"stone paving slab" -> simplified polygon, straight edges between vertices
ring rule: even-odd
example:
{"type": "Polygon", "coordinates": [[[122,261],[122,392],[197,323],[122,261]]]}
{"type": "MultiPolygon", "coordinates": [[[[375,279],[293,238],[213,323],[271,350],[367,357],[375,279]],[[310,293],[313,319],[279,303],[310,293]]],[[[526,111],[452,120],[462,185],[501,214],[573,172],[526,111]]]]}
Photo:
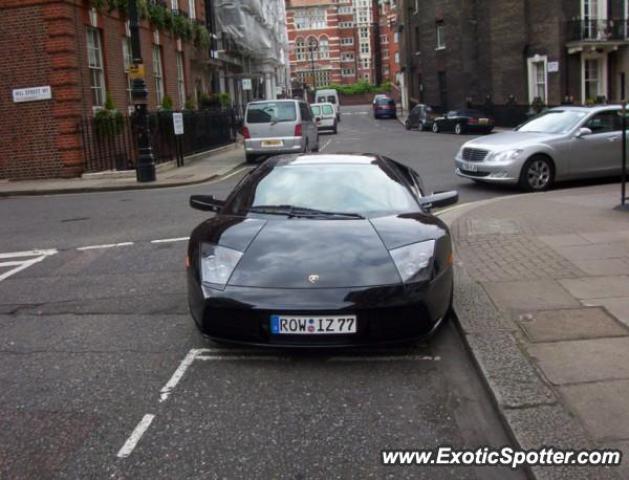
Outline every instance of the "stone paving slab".
{"type": "Polygon", "coordinates": [[[589,306],[594,306],[599,305],[604,307],[608,311],[620,322],[629,327],[629,296],[624,297],[599,299],[586,299],[582,301],[583,304],[589,306]]]}
{"type": "MultiPolygon", "coordinates": [[[[567,449],[585,449],[592,448],[592,444],[576,419],[568,413],[560,406],[556,404],[517,409],[507,409],[502,413],[511,428],[518,443],[524,449],[537,449],[544,445],[567,449]]],[[[586,480],[619,479],[617,472],[610,468],[583,466],[576,467],[570,466],[558,466],[548,467],[539,466],[530,468],[536,480],[586,480]]]]}
{"type": "Polygon", "coordinates": [[[629,413],[627,409],[627,399],[629,399],[629,380],[587,383],[562,387],[560,391],[570,407],[583,421],[586,429],[596,440],[601,441],[629,440],[629,413]]]}
{"type": "Polygon", "coordinates": [[[561,285],[573,296],[580,299],[595,298],[604,298],[629,296],[629,275],[622,275],[619,276],[588,277],[584,278],[560,280],[561,285]]]}
{"type": "Polygon", "coordinates": [[[577,309],[562,309],[538,311],[525,315],[520,315],[518,323],[532,342],[546,342],[566,340],[573,340],[604,337],[625,336],[629,335],[629,331],[614,318],[602,308],[581,308],[577,309]]]}
{"type": "Polygon", "coordinates": [[[603,276],[608,275],[621,275],[629,272],[629,257],[623,258],[598,259],[582,260],[573,260],[573,263],[586,274],[594,276],[599,275],[603,276]]]}
{"type": "Polygon", "coordinates": [[[574,298],[557,282],[553,280],[532,280],[530,281],[502,282],[489,282],[484,284],[485,289],[496,304],[503,310],[517,310],[521,311],[536,310],[543,310],[555,308],[577,307],[581,304],[574,298]]]}
{"type": "Polygon", "coordinates": [[[551,383],[557,385],[620,379],[629,379],[629,337],[620,337],[616,338],[609,338],[533,344],[527,347],[529,353],[537,362],[540,368],[551,383]]]}

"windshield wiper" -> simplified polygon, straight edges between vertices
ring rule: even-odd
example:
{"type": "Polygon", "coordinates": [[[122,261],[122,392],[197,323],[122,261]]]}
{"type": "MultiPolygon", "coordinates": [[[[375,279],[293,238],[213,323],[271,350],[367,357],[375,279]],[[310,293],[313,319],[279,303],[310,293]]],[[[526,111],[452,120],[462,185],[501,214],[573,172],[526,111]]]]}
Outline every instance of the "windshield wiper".
{"type": "Polygon", "coordinates": [[[361,214],[349,212],[338,212],[326,211],[303,207],[298,207],[290,205],[262,205],[260,206],[249,207],[248,211],[258,213],[281,215],[285,215],[289,217],[305,217],[309,218],[316,217],[336,217],[360,219],[366,218],[361,214]]]}

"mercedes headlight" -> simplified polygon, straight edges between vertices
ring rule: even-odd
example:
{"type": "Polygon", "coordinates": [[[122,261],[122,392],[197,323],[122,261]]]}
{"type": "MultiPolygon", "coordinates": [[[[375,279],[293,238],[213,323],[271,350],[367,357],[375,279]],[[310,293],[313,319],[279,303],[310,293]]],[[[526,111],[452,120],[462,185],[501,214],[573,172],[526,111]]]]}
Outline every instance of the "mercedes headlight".
{"type": "Polygon", "coordinates": [[[429,278],[434,257],[435,240],[429,240],[422,242],[416,243],[401,247],[390,251],[391,256],[404,283],[429,278]]]}
{"type": "Polygon", "coordinates": [[[224,287],[226,284],[241,258],[243,253],[226,247],[202,242],[200,251],[201,277],[202,282],[224,287]]]}
{"type": "Polygon", "coordinates": [[[503,151],[497,152],[489,156],[487,160],[493,162],[501,163],[506,162],[517,159],[523,153],[523,149],[510,149],[503,151]]]}

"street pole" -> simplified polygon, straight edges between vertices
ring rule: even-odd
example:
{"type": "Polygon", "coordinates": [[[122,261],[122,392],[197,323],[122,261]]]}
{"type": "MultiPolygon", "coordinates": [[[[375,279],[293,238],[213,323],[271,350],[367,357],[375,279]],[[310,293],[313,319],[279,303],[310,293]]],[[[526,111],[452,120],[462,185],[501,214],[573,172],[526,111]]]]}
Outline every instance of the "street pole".
{"type": "Polygon", "coordinates": [[[156,174],[154,158],[150,141],[150,130],[149,119],[147,110],[148,92],[145,80],[145,75],[141,49],[138,13],[136,0],[129,0],[128,11],[131,40],[131,51],[133,66],[130,73],[132,80],[132,97],[134,105],[134,117],[137,135],[138,159],[136,169],[136,178],[138,182],[151,182],[156,180],[156,174]]]}
{"type": "Polygon", "coordinates": [[[315,38],[311,38],[308,44],[308,49],[310,53],[311,67],[311,83],[313,90],[313,95],[315,88],[315,71],[314,54],[318,49],[318,42],[315,38]]]}
{"type": "Polygon", "coordinates": [[[626,130],[627,126],[626,118],[627,110],[627,102],[623,98],[622,117],[622,170],[621,193],[621,201],[620,208],[623,209],[628,208],[626,203],[627,199],[626,191],[627,175],[627,134],[626,130]]]}

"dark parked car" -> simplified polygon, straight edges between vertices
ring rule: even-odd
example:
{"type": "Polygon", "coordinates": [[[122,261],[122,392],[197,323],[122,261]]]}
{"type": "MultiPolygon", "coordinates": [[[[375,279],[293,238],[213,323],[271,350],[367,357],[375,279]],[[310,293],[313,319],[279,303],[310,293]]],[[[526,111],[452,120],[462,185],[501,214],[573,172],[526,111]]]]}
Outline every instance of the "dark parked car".
{"type": "Polygon", "coordinates": [[[470,109],[452,110],[446,114],[435,118],[432,127],[432,132],[437,133],[444,131],[450,131],[459,135],[465,133],[490,133],[495,126],[494,119],[480,111],[470,109]]]}
{"type": "Polygon", "coordinates": [[[411,111],[405,123],[406,130],[416,128],[420,131],[431,129],[434,120],[437,115],[430,106],[422,104],[417,104],[411,111]]]}
{"type": "Polygon", "coordinates": [[[382,96],[378,95],[380,96],[375,97],[372,105],[374,118],[397,118],[396,105],[395,100],[387,96],[382,96]]]}
{"type": "Polygon", "coordinates": [[[300,347],[373,345],[412,341],[430,334],[447,318],[451,307],[453,284],[452,249],[450,233],[444,222],[430,213],[430,208],[455,203],[458,197],[456,192],[426,194],[418,173],[386,157],[366,154],[304,154],[273,156],[244,177],[224,202],[209,196],[192,196],[189,203],[194,208],[218,213],[193,229],[188,246],[188,298],[191,314],[202,333],[215,340],[271,346],[300,347]]]}

